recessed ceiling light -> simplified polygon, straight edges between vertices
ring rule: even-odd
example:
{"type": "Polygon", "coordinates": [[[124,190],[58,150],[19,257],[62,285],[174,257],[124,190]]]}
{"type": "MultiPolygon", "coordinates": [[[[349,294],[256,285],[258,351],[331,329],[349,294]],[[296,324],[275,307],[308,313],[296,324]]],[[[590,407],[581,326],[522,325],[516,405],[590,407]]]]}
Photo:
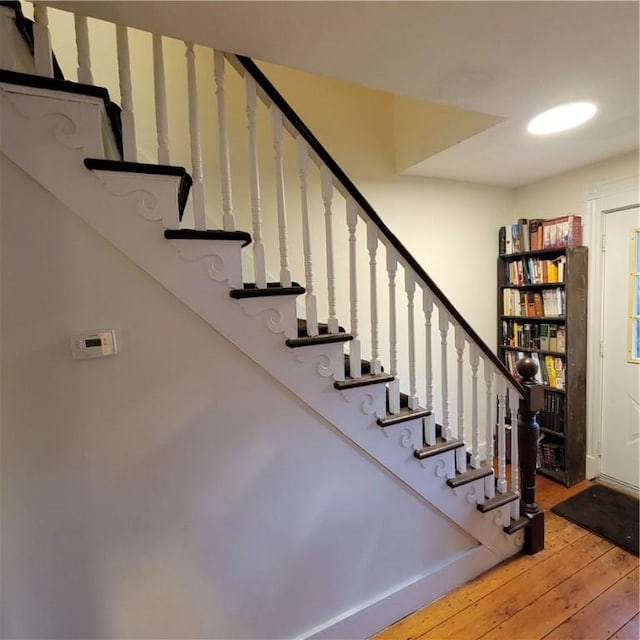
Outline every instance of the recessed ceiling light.
{"type": "Polygon", "coordinates": [[[530,133],[541,135],[554,133],[566,130],[582,124],[594,116],[597,110],[595,104],[588,102],[576,102],[574,103],[564,104],[546,111],[533,118],[528,124],[527,129],[530,133]]]}

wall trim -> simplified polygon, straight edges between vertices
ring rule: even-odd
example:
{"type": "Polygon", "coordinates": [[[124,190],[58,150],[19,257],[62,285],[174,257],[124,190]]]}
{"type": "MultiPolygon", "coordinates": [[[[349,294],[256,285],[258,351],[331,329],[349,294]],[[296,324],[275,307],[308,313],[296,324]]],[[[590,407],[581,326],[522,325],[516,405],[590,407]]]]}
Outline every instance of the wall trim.
{"type": "Polygon", "coordinates": [[[600,346],[603,335],[603,270],[604,254],[601,240],[604,227],[604,210],[633,204],[639,201],[638,177],[632,176],[590,185],[586,188],[584,194],[585,239],[590,249],[589,265],[588,352],[591,356],[587,365],[587,446],[586,473],[588,478],[594,478],[600,474],[602,429],[602,359],[600,355],[600,346]]]}
{"type": "Polygon", "coordinates": [[[483,546],[478,546],[461,553],[445,564],[431,569],[427,572],[388,591],[298,636],[295,640],[341,640],[369,637],[387,627],[403,617],[429,604],[458,586],[474,578],[495,565],[498,559],[490,550],[483,546]]]}

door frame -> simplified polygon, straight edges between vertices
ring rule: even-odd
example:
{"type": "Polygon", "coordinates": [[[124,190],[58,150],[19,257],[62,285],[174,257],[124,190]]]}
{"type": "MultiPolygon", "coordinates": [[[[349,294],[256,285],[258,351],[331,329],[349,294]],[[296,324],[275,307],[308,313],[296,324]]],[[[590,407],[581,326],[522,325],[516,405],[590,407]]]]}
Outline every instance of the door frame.
{"type": "Polygon", "coordinates": [[[604,246],[603,241],[604,215],[640,204],[640,189],[638,183],[638,178],[635,176],[596,184],[586,190],[584,200],[585,223],[584,236],[590,249],[589,268],[588,302],[587,389],[587,445],[586,474],[588,478],[598,477],[601,471],[601,458],[603,430],[602,408],[603,374],[603,361],[601,348],[603,343],[604,313],[603,305],[604,287],[603,273],[604,269],[604,246]]]}

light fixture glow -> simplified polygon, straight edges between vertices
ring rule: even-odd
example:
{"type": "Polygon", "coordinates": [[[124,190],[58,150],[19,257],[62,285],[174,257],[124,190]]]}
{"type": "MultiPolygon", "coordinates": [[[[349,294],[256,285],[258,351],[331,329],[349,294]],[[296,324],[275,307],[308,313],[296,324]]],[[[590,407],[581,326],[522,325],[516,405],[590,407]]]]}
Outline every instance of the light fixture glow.
{"type": "Polygon", "coordinates": [[[554,133],[566,130],[577,126],[584,123],[595,115],[597,109],[593,103],[585,102],[576,102],[574,103],[564,104],[546,111],[533,118],[528,124],[527,129],[531,134],[542,135],[554,133]]]}

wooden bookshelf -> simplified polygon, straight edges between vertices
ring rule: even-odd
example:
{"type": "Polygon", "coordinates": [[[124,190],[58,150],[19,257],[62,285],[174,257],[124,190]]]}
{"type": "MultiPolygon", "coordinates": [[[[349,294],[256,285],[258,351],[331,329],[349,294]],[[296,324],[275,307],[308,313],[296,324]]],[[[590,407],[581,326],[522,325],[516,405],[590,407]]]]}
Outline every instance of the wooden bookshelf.
{"type": "Polygon", "coordinates": [[[586,247],[579,246],[547,249],[498,255],[498,322],[497,333],[498,355],[511,370],[520,356],[528,355],[541,364],[540,380],[545,386],[545,406],[539,417],[540,435],[538,473],[570,487],[585,478],[586,452],[586,375],[588,251],[586,247]],[[549,273],[541,268],[542,262],[563,264],[560,273],[562,281],[550,281],[544,278],[557,278],[557,271],[549,273]],[[540,308],[540,300],[544,295],[549,302],[540,308]]]}

